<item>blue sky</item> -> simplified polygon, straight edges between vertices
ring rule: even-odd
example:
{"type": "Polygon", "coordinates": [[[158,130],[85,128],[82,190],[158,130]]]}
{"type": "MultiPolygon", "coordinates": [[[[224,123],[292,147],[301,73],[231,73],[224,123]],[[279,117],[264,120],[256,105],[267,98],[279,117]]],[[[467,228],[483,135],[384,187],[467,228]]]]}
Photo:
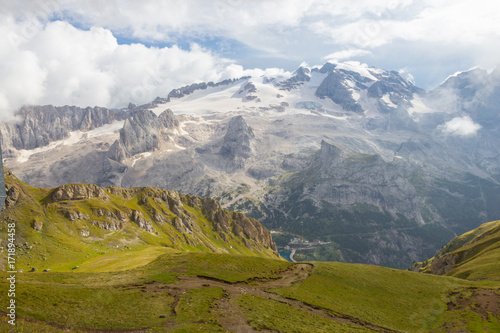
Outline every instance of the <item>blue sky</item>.
{"type": "Polygon", "coordinates": [[[130,102],[138,103],[147,102],[158,96],[166,96],[171,89],[194,82],[219,80],[246,75],[292,71],[305,62],[310,66],[321,65],[327,61],[357,61],[412,76],[419,87],[431,90],[449,75],[476,66],[491,69],[500,61],[500,5],[494,1],[445,0],[433,1],[392,0],[388,1],[358,0],[265,0],[258,1],[236,0],[172,0],[166,1],[100,0],[5,0],[1,2],[0,21],[0,115],[9,114],[24,104],[67,104],[115,107],[125,106],[130,102]]]}

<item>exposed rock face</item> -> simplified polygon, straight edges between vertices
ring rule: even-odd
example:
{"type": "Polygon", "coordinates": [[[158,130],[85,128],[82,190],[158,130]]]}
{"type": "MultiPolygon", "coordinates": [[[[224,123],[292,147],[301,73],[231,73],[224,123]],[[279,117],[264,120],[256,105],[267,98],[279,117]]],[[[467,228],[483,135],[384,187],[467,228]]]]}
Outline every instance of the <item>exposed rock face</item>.
{"type": "Polygon", "coordinates": [[[371,85],[368,89],[367,92],[368,97],[375,98],[379,100],[379,107],[381,111],[386,112],[393,110],[400,106],[406,106],[412,99],[414,94],[424,94],[423,90],[416,87],[398,74],[398,73],[391,71],[379,76],[379,80],[371,85]]]}
{"type": "Polygon", "coordinates": [[[0,135],[3,147],[13,147],[17,149],[32,149],[48,145],[50,142],[67,138],[70,132],[78,130],[85,131],[91,130],[117,120],[121,120],[126,115],[121,112],[99,107],[93,107],[82,108],[71,106],[55,107],[51,105],[44,106],[26,106],[20,109],[18,113],[21,123],[5,123],[0,125],[0,135]]]}
{"type": "Polygon", "coordinates": [[[229,159],[245,159],[250,157],[252,153],[251,140],[255,137],[251,127],[247,123],[242,116],[236,116],[231,119],[227,127],[226,135],[224,136],[222,146],[220,150],[220,155],[229,159]]]}
{"type": "Polygon", "coordinates": [[[455,268],[455,264],[459,261],[459,255],[457,254],[447,254],[443,256],[439,256],[435,257],[430,266],[430,270],[432,274],[440,275],[444,275],[446,274],[455,268]]]}
{"type": "Polygon", "coordinates": [[[188,85],[177,89],[173,89],[168,95],[168,100],[171,98],[180,98],[190,94],[197,90],[204,90],[210,87],[216,87],[224,85],[228,85],[233,83],[236,81],[246,79],[250,77],[242,77],[238,79],[227,79],[220,82],[215,83],[211,82],[205,83],[205,82],[188,85]]]}
{"type": "Polygon", "coordinates": [[[319,69],[319,73],[326,74],[324,73],[328,73],[334,70],[337,66],[338,65],[328,62],[327,62],[319,69]]]}
{"type": "Polygon", "coordinates": [[[67,185],[63,185],[55,189],[52,194],[50,198],[54,201],[73,200],[81,200],[86,199],[97,198],[101,199],[105,201],[109,201],[110,199],[108,195],[104,189],[96,185],[90,184],[71,184],[67,185]]]}
{"type": "Polygon", "coordinates": [[[316,91],[316,96],[323,98],[330,98],[334,102],[342,107],[346,111],[362,112],[363,110],[361,106],[353,99],[351,91],[345,86],[343,77],[340,73],[336,71],[331,71],[328,75],[322,82],[316,91]]]}
{"type": "Polygon", "coordinates": [[[168,140],[167,130],[172,129],[179,124],[171,110],[167,109],[158,116],[150,110],[144,110],[139,112],[132,117],[126,120],[120,132],[120,136],[119,140],[115,141],[108,151],[107,156],[116,161],[120,162],[129,157],[141,153],[154,151],[160,148],[163,140],[168,140]]]}
{"type": "MultiPolygon", "coordinates": [[[[424,222],[418,210],[417,193],[396,165],[384,161],[379,155],[355,153],[322,140],[320,149],[308,168],[290,177],[281,188],[268,196],[267,205],[277,207],[274,211],[274,219],[280,225],[286,225],[288,230],[295,232],[306,228],[311,237],[335,240],[340,243],[346,242],[346,254],[357,261],[377,264],[398,266],[410,258],[418,258],[430,249],[420,239],[405,235],[404,228],[417,228],[424,222]],[[356,243],[364,245],[364,253],[356,253],[358,247],[356,243]],[[401,253],[408,257],[402,260],[401,253]]],[[[263,219],[268,224],[271,220],[263,219]]]]}
{"type": "Polygon", "coordinates": [[[146,220],[141,212],[139,211],[134,210],[132,214],[132,218],[135,223],[142,229],[148,232],[154,232],[153,226],[151,221],[146,220]]]}
{"type": "Polygon", "coordinates": [[[219,202],[213,199],[205,197],[203,198],[201,207],[203,212],[207,217],[210,222],[212,222],[214,230],[224,239],[225,237],[223,233],[228,233],[233,232],[243,238],[251,240],[259,239],[259,243],[263,244],[266,248],[270,248],[276,252],[277,252],[277,248],[268,229],[267,229],[255,219],[249,218],[242,214],[237,212],[230,212],[222,209],[219,202]]]}
{"type": "Polygon", "coordinates": [[[311,71],[307,68],[301,67],[294,72],[292,77],[287,80],[281,82],[276,85],[280,87],[281,91],[282,90],[290,91],[291,90],[298,87],[306,82],[310,81],[310,73],[311,71]]]}
{"type": "Polygon", "coordinates": [[[321,183],[314,187],[317,197],[337,205],[351,205],[357,203],[364,203],[376,206],[396,214],[402,214],[408,218],[423,221],[419,215],[415,215],[417,204],[415,190],[397,167],[384,161],[379,155],[357,154],[350,153],[332,144],[322,141],[318,158],[310,170],[312,177],[323,179],[321,183]]]}

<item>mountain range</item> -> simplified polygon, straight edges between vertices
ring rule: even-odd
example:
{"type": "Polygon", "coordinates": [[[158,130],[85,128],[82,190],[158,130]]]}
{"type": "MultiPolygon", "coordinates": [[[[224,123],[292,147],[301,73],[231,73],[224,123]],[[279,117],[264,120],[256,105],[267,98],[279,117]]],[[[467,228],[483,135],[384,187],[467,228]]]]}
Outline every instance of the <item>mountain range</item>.
{"type": "Polygon", "coordinates": [[[148,104],[117,110],[95,107],[82,108],[66,106],[25,106],[18,113],[19,122],[0,124],[0,132],[5,163],[21,180],[33,186],[54,187],[69,183],[91,183],[101,187],[116,186],[128,188],[151,186],[203,197],[215,197],[226,209],[242,212],[260,221],[273,232],[273,237],[281,251],[293,250],[295,260],[332,260],[376,264],[392,267],[407,267],[414,261],[432,257],[443,245],[454,237],[500,216],[500,122],[498,109],[500,92],[500,69],[489,71],[476,68],[450,76],[437,88],[426,92],[398,73],[349,62],[311,68],[301,67],[293,73],[267,77],[246,77],[215,83],[198,83],[174,90],[148,104]]]}

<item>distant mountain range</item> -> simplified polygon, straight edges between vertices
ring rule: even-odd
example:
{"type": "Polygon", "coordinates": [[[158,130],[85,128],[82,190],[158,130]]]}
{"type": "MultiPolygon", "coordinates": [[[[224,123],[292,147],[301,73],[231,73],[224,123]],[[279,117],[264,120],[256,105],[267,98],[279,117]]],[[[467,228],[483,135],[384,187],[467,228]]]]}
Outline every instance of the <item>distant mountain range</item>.
{"type": "Polygon", "coordinates": [[[455,236],[500,216],[500,70],[488,71],[475,69],[455,74],[431,91],[422,90],[396,72],[348,63],[328,63],[318,68],[300,68],[292,74],[273,77],[247,77],[216,83],[199,83],[174,90],[148,104],[120,110],[89,108],[42,106],[25,106],[20,111],[20,122],[0,125],[5,164],[22,180],[33,186],[53,187],[68,183],[92,183],[97,185],[126,187],[153,186],[193,195],[215,197],[229,210],[240,211],[259,220],[274,232],[274,238],[280,248],[294,248],[296,260],[333,260],[379,264],[394,267],[407,267],[413,261],[428,258],[455,236]],[[298,246],[291,244],[293,237],[318,243],[298,246]]]}

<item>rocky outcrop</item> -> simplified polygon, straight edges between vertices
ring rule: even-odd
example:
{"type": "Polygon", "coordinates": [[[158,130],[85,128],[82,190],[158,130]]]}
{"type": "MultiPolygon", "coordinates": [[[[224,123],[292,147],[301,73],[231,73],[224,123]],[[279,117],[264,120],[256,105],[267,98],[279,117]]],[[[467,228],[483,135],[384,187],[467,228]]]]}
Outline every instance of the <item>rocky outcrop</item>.
{"type": "Polygon", "coordinates": [[[280,90],[284,90],[289,91],[305,83],[306,82],[310,81],[311,77],[310,76],[311,71],[307,68],[301,67],[299,67],[293,74],[290,78],[284,81],[278,83],[277,86],[280,87],[280,90]]]}
{"type": "Polygon", "coordinates": [[[342,107],[346,111],[362,112],[363,110],[361,106],[354,100],[352,96],[352,92],[346,87],[343,75],[336,71],[331,71],[328,75],[321,83],[317,89],[315,94],[320,98],[330,98],[334,102],[342,107]]]}
{"type": "Polygon", "coordinates": [[[455,266],[459,260],[459,255],[457,254],[445,254],[447,255],[440,256],[436,256],[432,262],[430,266],[430,271],[432,274],[441,275],[445,275],[455,268],[455,266]]]}
{"type": "Polygon", "coordinates": [[[219,202],[210,198],[203,198],[201,207],[204,214],[213,225],[213,229],[224,239],[226,234],[233,233],[243,238],[256,241],[256,243],[262,245],[266,248],[271,249],[277,254],[277,249],[276,245],[272,240],[271,232],[255,219],[249,218],[240,213],[227,211],[222,209],[219,202]]]}
{"type": "Polygon", "coordinates": [[[22,120],[18,123],[14,122],[6,123],[0,125],[0,137],[4,148],[12,147],[16,149],[32,149],[48,145],[50,142],[64,139],[68,137],[70,132],[78,130],[83,131],[88,131],[125,118],[126,114],[121,112],[99,107],[93,107],[81,108],[73,106],[69,106],[55,107],[51,105],[44,106],[23,106],[16,115],[22,120]]]}
{"type": "Polygon", "coordinates": [[[108,195],[104,189],[96,185],[92,184],[69,184],[60,186],[52,192],[51,199],[56,202],[66,200],[81,200],[88,199],[97,198],[101,199],[105,201],[109,201],[110,199],[108,195]]]}
{"type": "Polygon", "coordinates": [[[120,162],[131,156],[141,153],[154,151],[159,149],[163,141],[168,140],[168,130],[175,128],[179,124],[172,111],[167,109],[158,116],[153,112],[149,110],[144,110],[139,112],[132,117],[126,120],[120,132],[120,138],[116,140],[107,152],[107,156],[111,159],[120,162]]]}
{"type": "Polygon", "coordinates": [[[145,218],[141,212],[139,211],[134,210],[132,214],[132,220],[142,229],[146,231],[151,233],[155,231],[154,230],[152,222],[146,219],[145,218]]]}
{"type": "Polygon", "coordinates": [[[253,152],[251,144],[251,140],[255,137],[252,128],[247,123],[241,115],[231,118],[228,124],[226,133],[224,137],[220,151],[221,156],[228,159],[245,159],[250,157],[253,152]]]}
{"type": "Polygon", "coordinates": [[[245,76],[238,79],[228,79],[215,83],[211,82],[205,83],[205,82],[188,85],[180,88],[174,89],[168,94],[168,102],[172,98],[180,98],[190,94],[197,90],[204,90],[210,87],[216,87],[224,85],[229,85],[237,81],[247,79],[251,77],[245,76]]]}

